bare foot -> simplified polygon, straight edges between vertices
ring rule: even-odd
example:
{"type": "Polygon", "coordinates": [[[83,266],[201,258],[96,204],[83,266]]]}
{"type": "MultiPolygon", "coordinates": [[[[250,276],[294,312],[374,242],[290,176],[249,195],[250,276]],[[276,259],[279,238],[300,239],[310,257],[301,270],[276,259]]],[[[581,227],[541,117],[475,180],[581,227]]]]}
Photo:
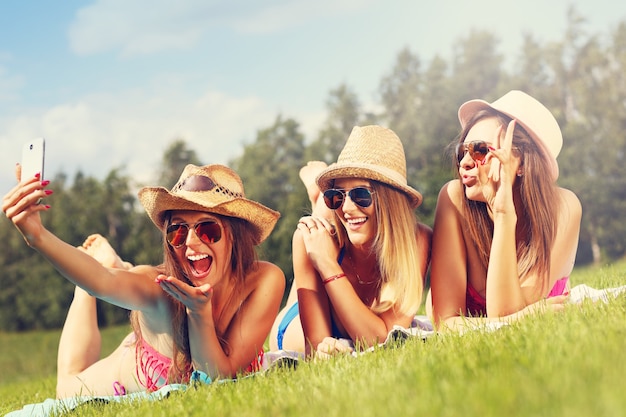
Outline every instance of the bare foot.
{"type": "Polygon", "coordinates": [[[315,180],[318,174],[322,171],[327,167],[326,163],[322,161],[309,161],[305,166],[300,169],[299,174],[300,178],[306,187],[309,198],[313,206],[314,206],[318,199],[320,194],[320,191],[317,185],[315,180]]]}
{"type": "Polygon", "coordinates": [[[300,169],[299,174],[300,178],[305,185],[312,209],[312,215],[323,217],[327,219],[332,219],[332,211],[326,207],[319,188],[316,182],[316,178],[328,165],[322,161],[309,161],[305,166],[300,169]]]}
{"type": "Polygon", "coordinates": [[[123,269],[128,269],[133,266],[129,263],[122,260],[117,254],[106,238],[98,234],[94,234],[87,237],[82,246],[77,248],[90,255],[105,267],[123,269]]]}

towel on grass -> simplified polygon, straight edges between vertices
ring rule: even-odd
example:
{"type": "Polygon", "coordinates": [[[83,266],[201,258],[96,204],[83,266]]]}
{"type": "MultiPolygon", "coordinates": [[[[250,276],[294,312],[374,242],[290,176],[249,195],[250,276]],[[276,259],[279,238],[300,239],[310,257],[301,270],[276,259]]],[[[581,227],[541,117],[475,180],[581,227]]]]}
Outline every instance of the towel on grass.
{"type": "MultiPolygon", "coordinates": [[[[167,385],[156,391],[152,392],[141,391],[121,396],[81,396],[62,399],[48,399],[40,403],[28,404],[21,409],[8,413],[4,417],[32,417],[39,416],[44,417],[58,415],[73,410],[82,404],[97,403],[147,401],[161,400],[168,397],[174,391],[184,391],[189,387],[199,383],[209,384],[212,380],[203,372],[195,371],[192,375],[190,384],[173,384],[167,385]]],[[[416,316],[408,329],[396,325],[389,333],[385,341],[380,346],[384,346],[418,336],[424,341],[437,334],[428,316],[416,316]]],[[[580,304],[586,300],[594,302],[600,301],[607,302],[626,291],[626,285],[620,287],[603,289],[595,289],[584,284],[580,284],[571,289],[569,303],[580,304]]],[[[305,358],[300,352],[281,350],[264,353],[261,363],[261,373],[279,367],[295,367],[299,361],[305,358]]],[[[492,322],[479,328],[485,330],[495,330],[508,324],[504,322],[492,322]]],[[[357,356],[377,348],[373,347],[365,351],[358,352],[354,351],[352,355],[357,356]]],[[[339,339],[344,343],[353,347],[351,340],[339,339]]],[[[225,382],[233,380],[220,380],[219,382],[225,382]]]]}

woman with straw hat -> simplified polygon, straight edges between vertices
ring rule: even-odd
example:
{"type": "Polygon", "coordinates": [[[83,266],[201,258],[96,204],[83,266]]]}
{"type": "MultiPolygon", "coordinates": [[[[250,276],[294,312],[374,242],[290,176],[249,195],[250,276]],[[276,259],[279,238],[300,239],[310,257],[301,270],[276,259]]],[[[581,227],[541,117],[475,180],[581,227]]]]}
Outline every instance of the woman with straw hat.
{"type": "Polygon", "coordinates": [[[241,180],[235,172],[222,165],[195,166],[188,165],[171,191],[161,187],[145,187],[139,191],[139,199],[152,221],[163,232],[164,262],[159,266],[137,266],[130,269],[106,268],[90,255],[90,246],[99,244],[96,237],[88,239],[82,251],[62,241],[43,226],[39,214],[50,209],[48,204],[36,204],[40,198],[49,196],[48,181],[40,181],[38,176],[24,179],[3,198],[3,211],[19,230],[28,244],[42,254],[69,280],[94,296],[130,310],[134,334],[109,356],[99,361],[86,362],[84,356],[90,341],[80,337],[81,331],[72,327],[81,321],[66,324],[60,345],[57,396],[90,395],[114,395],[143,390],[155,390],[168,383],[187,381],[193,369],[206,375],[205,380],[234,377],[259,360],[259,355],[279,307],[284,286],[284,275],[276,265],[256,260],[255,247],[270,234],[280,214],[246,197],[241,180]],[[78,362],[73,362],[60,351],[78,343],[73,351],[84,352],[78,362]]]}
{"type": "Polygon", "coordinates": [[[315,185],[321,191],[325,204],[332,214],[332,221],[318,213],[301,219],[293,236],[294,287],[297,292],[298,303],[288,307],[280,317],[286,319],[276,325],[279,349],[304,351],[309,356],[327,357],[336,353],[350,351],[355,347],[368,347],[384,341],[394,326],[409,327],[421,303],[424,280],[429,261],[431,230],[418,222],[414,211],[422,202],[421,194],[407,184],[405,155],[400,139],[393,131],[379,126],[357,127],[352,131],[336,163],[330,165],[317,176],[315,185]]]}
{"type": "Polygon", "coordinates": [[[532,311],[548,308],[560,310],[568,292],[568,279],[575,261],[581,217],[581,205],[575,194],[556,185],[559,170],[556,159],[562,147],[562,134],[556,119],[544,105],[524,92],[511,91],[492,103],[481,100],[471,100],[461,105],[458,114],[462,129],[454,157],[459,178],[446,184],[439,193],[434,226],[431,283],[433,318],[440,328],[455,328],[520,317],[532,311]]]}

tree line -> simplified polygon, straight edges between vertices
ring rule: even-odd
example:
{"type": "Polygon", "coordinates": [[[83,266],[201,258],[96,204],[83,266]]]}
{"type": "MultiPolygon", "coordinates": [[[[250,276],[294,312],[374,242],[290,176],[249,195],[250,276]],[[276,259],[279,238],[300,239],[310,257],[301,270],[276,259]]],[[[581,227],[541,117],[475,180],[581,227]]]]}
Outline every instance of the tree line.
{"type": "MultiPolygon", "coordinates": [[[[520,89],[536,97],[552,111],[563,131],[564,145],[558,160],[560,169],[559,185],[574,191],[583,203],[583,220],[576,265],[613,261],[626,253],[626,160],[626,60],[626,21],[602,33],[587,33],[584,19],[572,8],[568,13],[568,24],[561,40],[542,44],[530,34],[524,34],[521,48],[515,52],[513,65],[507,65],[495,35],[487,31],[475,30],[457,41],[450,62],[437,55],[427,63],[408,47],[399,51],[392,67],[380,78],[376,98],[379,112],[364,112],[361,100],[346,82],[330,90],[326,103],[327,117],[314,137],[305,137],[297,120],[280,113],[257,133],[255,140],[245,145],[242,154],[232,159],[228,164],[242,176],[247,196],[281,212],[282,216],[271,236],[260,247],[260,256],[279,265],[284,270],[289,286],[292,278],[291,239],[299,218],[310,210],[306,191],[299,178],[299,169],[310,160],[335,161],[354,125],[381,124],[394,130],[403,142],[406,154],[409,184],[422,192],[425,201],[416,212],[421,221],[432,226],[437,195],[442,185],[453,177],[455,168],[449,146],[459,134],[457,111],[460,104],[470,99],[481,98],[492,101],[512,89],[520,89]]],[[[78,173],[71,179],[63,172],[52,178],[54,209],[44,214],[44,223],[65,241],[79,246],[88,234],[99,233],[105,236],[124,259],[136,264],[161,262],[161,237],[136,200],[135,190],[139,187],[122,167],[114,167],[103,181],[78,173]]],[[[74,288],[34,251],[27,247],[10,222],[0,221],[0,238],[4,244],[0,256],[0,331],[58,328],[62,326],[74,288]]],[[[175,138],[164,152],[156,185],[172,187],[186,163],[205,164],[182,138],[175,138]]],[[[99,319],[102,326],[126,322],[127,311],[100,302],[99,319]]]]}

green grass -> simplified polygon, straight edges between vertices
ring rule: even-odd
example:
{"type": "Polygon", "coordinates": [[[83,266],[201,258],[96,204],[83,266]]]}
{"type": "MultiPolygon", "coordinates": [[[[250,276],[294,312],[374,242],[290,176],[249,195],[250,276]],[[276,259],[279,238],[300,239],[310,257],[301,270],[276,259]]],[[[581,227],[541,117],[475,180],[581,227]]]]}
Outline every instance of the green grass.
{"type": "MultiPolygon", "coordinates": [[[[81,406],[73,415],[88,416],[163,416],[178,415],[201,416],[413,416],[621,416],[626,409],[626,397],[623,393],[626,371],[626,295],[607,303],[571,305],[563,313],[529,317],[523,321],[490,333],[470,332],[463,335],[439,335],[424,342],[411,340],[396,348],[380,349],[357,358],[343,357],[324,362],[301,363],[296,370],[280,369],[238,381],[199,387],[175,394],[159,402],[81,406]]],[[[39,402],[54,396],[54,370],[58,332],[21,334],[0,334],[2,348],[0,378],[0,414],[21,408],[25,404],[39,402]]],[[[626,284],[626,261],[600,268],[577,268],[572,276],[572,284],[586,283],[596,289],[626,284]]],[[[128,328],[106,329],[102,337],[119,341],[128,328]]]]}

